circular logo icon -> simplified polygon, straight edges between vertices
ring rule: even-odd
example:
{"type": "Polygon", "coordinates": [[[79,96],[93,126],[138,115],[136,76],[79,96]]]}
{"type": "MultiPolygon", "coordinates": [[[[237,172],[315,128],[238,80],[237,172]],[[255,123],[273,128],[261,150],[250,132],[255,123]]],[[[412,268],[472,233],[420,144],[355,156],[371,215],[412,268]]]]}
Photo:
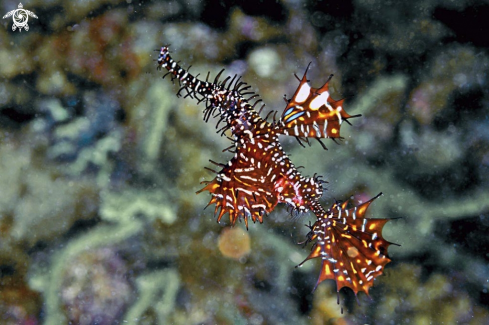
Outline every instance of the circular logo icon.
{"type": "Polygon", "coordinates": [[[27,32],[29,30],[28,21],[28,17],[30,16],[37,19],[38,17],[32,12],[28,10],[23,9],[23,5],[19,2],[18,9],[8,12],[5,16],[4,14],[3,19],[13,16],[13,21],[12,30],[15,31],[18,27],[19,31],[21,31],[23,27],[27,32]]]}

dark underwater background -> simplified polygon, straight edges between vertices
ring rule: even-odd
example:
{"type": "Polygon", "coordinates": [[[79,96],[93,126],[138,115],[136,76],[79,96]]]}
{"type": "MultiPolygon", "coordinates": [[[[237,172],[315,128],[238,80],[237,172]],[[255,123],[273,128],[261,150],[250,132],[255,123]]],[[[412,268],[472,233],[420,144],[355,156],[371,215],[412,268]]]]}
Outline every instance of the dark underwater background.
{"type": "MultiPolygon", "coordinates": [[[[487,35],[489,1],[381,1],[377,0],[323,1],[282,0],[278,1],[115,1],[29,1],[22,4],[39,18],[28,17],[29,31],[12,31],[12,17],[1,20],[0,35],[0,324],[421,324],[489,324],[489,39],[487,35]],[[156,69],[157,49],[169,43],[172,56],[195,74],[214,76],[224,67],[224,76],[239,74],[266,103],[262,117],[271,110],[284,110],[283,94],[290,98],[298,85],[294,72],[301,76],[310,61],[310,84],[319,88],[332,72],[331,92],[334,99],[346,98],[345,109],[349,114],[363,114],[340,129],[344,138],[338,145],[326,139],[327,152],[317,142],[303,149],[293,138],[282,138],[284,147],[304,175],[322,174],[328,183],[321,203],[327,207],[337,200],[350,199],[357,204],[381,192],[385,193],[369,207],[369,217],[396,218],[384,226],[384,238],[401,245],[388,247],[392,261],[370,290],[370,298],[343,288],[338,306],[335,281],[324,281],[312,294],[319,272],[319,261],[309,261],[301,268],[295,268],[308,254],[310,248],[295,244],[305,239],[307,223],[315,218],[309,213],[293,218],[282,205],[246,232],[243,222],[229,229],[226,215],[217,225],[212,206],[203,210],[210,198],[209,193],[195,194],[213,175],[204,169],[210,159],[225,163],[233,155],[222,150],[230,145],[229,140],[216,134],[215,121],[202,122],[203,103],[175,97],[179,88],[156,69]]],[[[7,0],[0,3],[1,15],[17,8],[19,2],[7,0]]]]}

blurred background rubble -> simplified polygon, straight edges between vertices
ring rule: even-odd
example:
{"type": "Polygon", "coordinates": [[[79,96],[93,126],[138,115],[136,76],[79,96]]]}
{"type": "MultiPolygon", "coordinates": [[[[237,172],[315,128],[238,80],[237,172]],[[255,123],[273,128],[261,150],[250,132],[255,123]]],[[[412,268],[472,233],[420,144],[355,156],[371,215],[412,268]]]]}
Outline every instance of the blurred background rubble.
{"type": "MultiPolygon", "coordinates": [[[[0,323],[5,324],[302,324],[489,324],[489,142],[489,40],[483,22],[489,20],[489,2],[481,1],[416,0],[407,2],[370,0],[330,1],[293,0],[263,1],[137,1],[133,0],[29,1],[23,5],[39,17],[29,19],[30,31],[12,32],[12,18],[1,20],[0,37],[0,323]],[[309,251],[297,244],[309,230],[303,224],[314,218],[309,214],[293,219],[282,206],[246,233],[243,223],[232,229],[215,223],[212,209],[203,210],[209,199],[208,194],[195,195],[201,181],[213,177],[203,169],[210,159],[226,162],[231,154],[222,152],[229,142],[215,134],[214,123],[202,123],[202,108],[192,100],[176,98],[177,87],[155,70],[155,49],[170,43],[173,57],[194,73],[214,75],[223,67],[229,75],[241,74],[268,106],[264,111],[284,109],[283,94],[291,96],[298,83],[292,73],[302,74],[308,63],[312,61],[309,77],[313,86],[320,86],[331,72],[335,75],[331,83],[332,98],[345,98],[348,113],[364,115],[343,128],[341,146],[327,140],[328,152],[316,144],[304,149],[292,139],[282,139],[295,164],[305,166],[304,174],[321,173],[329,183],[322,202],[326,207],[339,198],[361,202],[382,191],[385,195],[371,206],[369,217],[403,217],[386,224],[384,238],[402,245],[388,249],[392,260],[371,291],[371,298],[342,289],[338,307],[334,281],[326,281],[312,294],[320,266],[313,261],[296,270],[309,251]]],[[[2,15],[17,8],[17,1],[5,0],[1,4],[2,15]]]]}

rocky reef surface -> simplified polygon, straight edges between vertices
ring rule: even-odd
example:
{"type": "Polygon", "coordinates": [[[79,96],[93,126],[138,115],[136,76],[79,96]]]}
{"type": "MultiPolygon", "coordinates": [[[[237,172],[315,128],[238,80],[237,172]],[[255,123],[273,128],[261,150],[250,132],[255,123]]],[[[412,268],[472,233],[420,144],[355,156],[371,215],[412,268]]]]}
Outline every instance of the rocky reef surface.
{"type": "MultiPolygon", "coordinates": [[[[29,31],[12,31],[12,19],[3,19],[0,31],[0,323],[5,324],[397,324],[489,324],[489,77],[488,39],[481,36],[489,14],[489,4],[466,0],[451,2],[439,0],[392,2],[374,0],[328,1],[158,1],[110,0],[77,1],[31,1],[23,6],[39,18],[29,18],[29,31]],[[328,182],[322,203],[326,206],[341,198],[361,202],[381,191],[385,194],[370,207],[370,217],[402,217],[385,225],[384,238],[402,245],[388,249],[392,261],[370,291],[370,298],[342,289],[338,306],[334,281],[325,281],[312,293],[320,268],[314,261],[295,269],[309,251],[298,244],[309,230],[303,224],[314,218],[309,213],[294,219],[280,206],[260,225],[230,227],[216,224],[212,209],[203,210],[210,198],[205,194],[195,195],[200,181],[213,178],[204,168],[210,159],[227,162],[229,141],[215,133],[214,122],[202,122],[202,108],[190,99],[177,99],[178,85],[174,85],[155,69],[156,48],[171,43],[172,55],[195,73],[215,75],[223,67],[229,75],[241,74],[267,105],[264,111],[284,109],[283,94],[290,96],[298,84],[293,74],[300,75],[311,61],[310,82],[319,87],[332,72],[335,76],[331,82],[332,97],[345,99],[348,113],[363,115],[342,128],[341,145],[326,140],[327,152],[318,143],[303,149],[292,139],[282,139],[295,164],[305,166],[304,174],[322,173],[328,182]]],[[[4,14],[17,8],[18,2],[3,1],[0,8],[4,14]]]]}

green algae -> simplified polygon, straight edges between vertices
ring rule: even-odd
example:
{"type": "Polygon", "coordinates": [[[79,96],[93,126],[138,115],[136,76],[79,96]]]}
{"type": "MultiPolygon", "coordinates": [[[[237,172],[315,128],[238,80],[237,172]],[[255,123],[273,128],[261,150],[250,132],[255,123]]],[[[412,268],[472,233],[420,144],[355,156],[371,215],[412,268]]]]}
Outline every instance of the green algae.
{"type": "Polygon", "coordinates": [[[166,224],[172,224],[176,219],[176,213],[175,209],[170,203],[173,199],[174,193],[158,189],[154,190],[146,190],[129,189],[119,193],[111,191],[106,191],[102,193],[102,205],[100,209],[100,213],[103,220],[121,224],[129,224],[136,221],[136,216],[144,216],[145,222],[154,222],[158,220],[166,224]]]}
{"type": "Polygon", "coordinates": [[[144,315],[151,311],[156,315],[152,321],[152,323],[162,324],[169,323],[170,317],[173,313],[175,306],[175,300],[178,292],[180,280],[178,274],[175,270],[168,269],[154,272],[138,277],[136,282],[139,293],[139,297],[136,303],[129,309],[124,317],[123,322],[130,324],[145,324],[144,315]]]}
{"type": "Polygon", "coordinates": [[[137,112],[134,117],[134,121],[138,128],[140,142],[138,147],[141,158],[139,161],[141,164],[140,169],[146,173],[150,173],[156,166],[160,157],[163,137],[167,130],[168,116],[171,108],[175,101],[171,94],[169,85],[157,83],[149,87],[143,99],[137,105],[133,111],[137,112]]]}
{"type": "MultiPolygon", "coordinates": [[[[385,284],[386,288],[383,292],[383,303],[373,321],[382,323],[391,320],[390,315],[396,315],[396,319],[401,323],[408,323],[421,324],[428,324],[432,323],[445,324],[463,322],[469,324],[477,324],[484,323],[489,316],[488,312],[482,308],[473,306],[472,298],[466,293],[460,290],[457,284],[453,282],[453,278],[435,272],[424,282],[420,267],[407,264],[399,264],[387,272],[387,276],[379,278],[380,286],[385,284]]],[[[362,311],[369,306],[368,305],[358,306],[362,311]]]]}
{"type": "MultiPolygon", "coordinates": [[[[160,201],[168,199],[160,190],[150,193],[134,190],[129,192],[119,193],[104,192],[102,195],[100,212],[102,219],[110,223],[99,225],[86,234],[71,240],[64,248],[53,255],[48,271],[41,268],[30,280],[30,285],[43,293],[46,305],[46,322],[54,324],[66,322],[66,318],[61,308],[60,293],[63,283],[59,281],[69,266],[66,262],[73,258],[98,248],[116,245],[141,232],[144,228],[145,223],[160,220],[166,223],[171,223],[175,220],[173,211],[160,201]]],[[[141,292],[142,296],[150,293],[141,292]]],[[[141,291],[148,286],[142,286],[141,291]]],[[[172,284],[179,284],[173,280],[172,284]]]]}
{"type": "Polygon", "coordinates": [[[142,223],[136,221],[132,223],[121,223],[119,226],[115,227],[109,225],[105,226],[100,226],[93,230],[87,235],[72,240],[66,248],[59,252],[53,255],[49,270],[45,270],[39,269],[37,274],[32,276],[29,282],[31,287],[43,293],[46,308],[45,313],[45,319],[46,323],[57,324],[66,323],[66,318],[61,308],[60,294],[62,287],[62,282],[58,280],[62,278],[67,266],[66,262],[78,255],[93,249],[120,242],[141,231],[142,227],[142,223]]]}
{"type": "Polygon", "coordinates": [[[1,195],[0,204],[0,215],[12,215],[12,221],[9,231],[9,236],[11,241],[28,243],[29,246],[34,245],[37,241],[50,240],[57,235],[67,230],[76,220],[89,219],[94,217],[98,203],[97,192],[93,190],[91,182],[75,182],[59,177],[54,171],[44,168],[35,167],[35,158],[32,151],[28,147],[20,146],[4,141],[0,146],[0,172],[4,175],[0,180],[1,195]],[[42,227],[47,223],[50,227],[42,227]]]}

